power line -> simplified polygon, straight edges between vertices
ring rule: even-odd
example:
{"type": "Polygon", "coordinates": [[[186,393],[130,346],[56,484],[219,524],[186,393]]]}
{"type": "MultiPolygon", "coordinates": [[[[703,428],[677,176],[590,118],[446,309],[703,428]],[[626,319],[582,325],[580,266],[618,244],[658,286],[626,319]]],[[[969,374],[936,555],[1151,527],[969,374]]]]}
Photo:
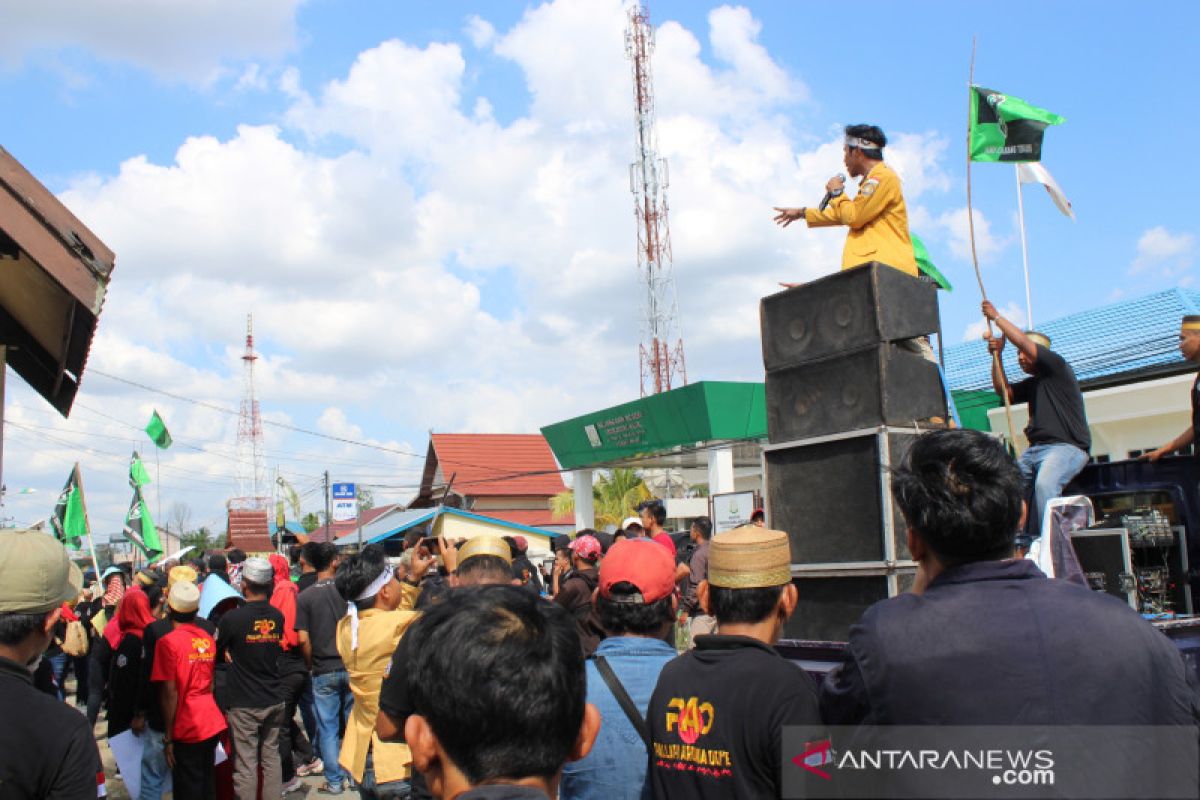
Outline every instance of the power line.
{"type": "MultiPolygon", "coordinates": [[[[419,459],[425,459],[425,455],[373,443],[365,442],[315,431],[286,423],[263,419],[262,424],[269,425],[286,430],[355,446],[373,449],[419,459]]],[[[111,374],[93,367],[89,372],[130,386],[223,413],[240,417],[240,411],[207,401],[197,399],[153,387],[143,383],[111,374]]],[[[467,466],[500,473],[503,469],[492,465],[471,464],[459,462],[463,466],[467,466]]]]}
{"type": "MultiPolygon", "coordinates": [[[[356,446],[374,449],[415,458],[424,458],[423,455],[374,443],[364,442],[311,430],[264,418],[263,424],[303,434],[356,446]]],[[[94,368],[89,373],[94,374],[154,393],[230,415],[240,416],[239,411],[213,403],[188,397],[152,387],[142,383],[110,374],[94,368]]]]}
{"type": "MultiPolygon", "coordinates": [[[[273,450],[268,453],[270,458],[279,461],[292,461],[319,464],[334,464],[350,466],[377,467],[385,467],[390,465],[381,462],[363,461],[325,457],[313,457],[286,450],[273,450]]],[[[221,453],[214,448],[227,447],[233,447],[217,442],[207,443],[204,447],[188,444],[173,436],[173,442],[187,448],[236,460],[236,456],[221,453]]],[[[118,418],[90,407],[76,400],[75,406],[131,429],[144,433],[144,429],[137,425],[118,418]]]]}

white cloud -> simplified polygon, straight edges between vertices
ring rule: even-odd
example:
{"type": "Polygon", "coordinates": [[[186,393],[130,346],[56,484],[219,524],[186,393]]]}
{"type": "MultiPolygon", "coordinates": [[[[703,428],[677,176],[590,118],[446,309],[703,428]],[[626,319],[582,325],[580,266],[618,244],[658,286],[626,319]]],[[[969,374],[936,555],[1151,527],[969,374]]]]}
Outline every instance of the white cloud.
{"type": "MultiPolygon", "coordinates": [[[[266,75],[292,103],[281,128],[243,125],[230,138],[196,137],[183,141],[170,164],[130,157],[112,177],[81,176],[62,197],[119,255],[91,366],[226,406],[238,403],[243,315],[253,310],[259,347],[259,393],[265,410],[341,436],[416,439],[402,448],[424,452],[424,430],[525,431],[636,396],[640,298],[628,167],[634,153],[630,66],[623,53],[625,18],[619,0],[557,0],[530,9],[512,28],[494,34],[493,53],[514,62],[525,76],[530,106],[510,122],[498,122],[486,97],[465,102],[463,82],[475,52],[453,43],[386,41],[359,54],[345,76],[307,88],[299,71],[246,70],[242,76],[255,87],[266,75]]],[[[669,162],[671,232],[690,379],[761,379],[757,300],[778,290],[777,281],[805,281],[838,268],[844,231],[775,227],[770,206],[818,201],[827,176],[842,170],[840,131],[800,137],[782,118],[807,101],[807,89],[757,42],[759,23],[743,8],[718,8],[708,17],[712,62],[704,61],[697,36],[672,21],[659,27],[655,56],[660,152],[669,162]]],[[[889,157],[903,173],[910,199],[947,191],[944,138],[934,132],[896,133],[889,157]]],[[[383,463],[409,477],[414,460],[317,442],[268,427],[268,452],[383,463]]],[[[85,375],[85,396],[125,420],[139,421],[160,398],[85,375]]],[[[218,440],[231,451],[234,421],[184,407],[171,414],[196,441],[218,440]]],[[[214,455],[171,464],[229,481],[236,465],[214,455]]],[[[303,481],[320,471],[312,463],[283,461],[303,481]]],[[[128,502],[118,480],[110,506],[128,502]]],[[[489,22],[467,22],[482,39],[489,22]]]]}
{"type": "Polygon", "coordinates": [[[178,0],[169,3],[134,0],[91,0],[81,3],[68,0],[4,3],[4,23],[0,28],[0,62],[14,68],[35,51],[83,48],[106,60],[132,64],[150,71],[162,78],[198,84],[210,83],[226,72],[230,64],[245,59],[281,57],[295,45],[295,15],[301,0],[178,0]]]}
{"type": "Polygon", "coordinates": [[[1193,263],[1196,242],[1195,235],[1188,233],[1173,234],[1161,225],[1145,231],[1138,240],[1136,256],[1130,268],[1130,274],[1140,274],[1155,270],[1167,278],[1178,278],[1190,269],[1193,263]]]}
{"type": "MultiPolygon", "coordinates": [[[[945,212],[938,217],[937,222],[944,230],[951,252],[958,258],[970,263],[972,259],[970,227],[967,209],[965,207],[945,212]]],[[[993,234],[990,222],[980,210],[973,209],[975,248],[979,261],[983,263],[992,261],[1008,244],[1007,239],[993,234]]]]}
{"type": "Polygon", "coordinates": [[[495,38],[496,32],[493,24],[472,13],[466,20],[464,32],[475,47],[481,49],[490,45],[495,38]]]}

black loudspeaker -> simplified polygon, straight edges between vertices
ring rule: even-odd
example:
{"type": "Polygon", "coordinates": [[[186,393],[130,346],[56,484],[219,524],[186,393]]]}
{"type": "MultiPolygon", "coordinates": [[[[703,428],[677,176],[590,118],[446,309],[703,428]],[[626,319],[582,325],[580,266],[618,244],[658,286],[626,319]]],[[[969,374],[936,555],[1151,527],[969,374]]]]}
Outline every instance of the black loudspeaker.
{"type": "Polygon", "coordinates": [[[765,451],[768,513],[772,528],[789,532],[792,564],[830,564],[856,562],[880,562],[886,559],[884,544],[886,535],[894,538],[896,560],[910,560],[905,540],[903,520],[894,502],[891,519],[884,519],[882,491],[886,489],[880,467],[900,463],[916,436],[912,433],[887,432],[888,457],[885,462],[877,434],[849,437],[821,443],[765,451]]]}
{"type": "Polygon", "coordinates": [[[937,365],[895,344],[884,344],[834,356],[815,362],[767,373],[765,386],[768,438],[772,444],[885,425],[905,426],[934,417],[946,418],[947,407],[937,365]]]}
{"type": "Polygon", "coordinates": [[[847,641],[850,627],[858,622],[864,612],[873,604],[888,597],[888,581],[885,575],[799,578],[794,579],[798,594],[798,603],[795,611],[784,627],[783,638],[816,641],[847,641]]]}
{"type": "Polygon", "coordinates": [[[871,262],[765,298],[761,301],[760,310],[764,366],[768,372],[813,361],[835,354],[876,344],[927,335],[939,330],[937,291],[933,284],[877,262],[871,262]]]}

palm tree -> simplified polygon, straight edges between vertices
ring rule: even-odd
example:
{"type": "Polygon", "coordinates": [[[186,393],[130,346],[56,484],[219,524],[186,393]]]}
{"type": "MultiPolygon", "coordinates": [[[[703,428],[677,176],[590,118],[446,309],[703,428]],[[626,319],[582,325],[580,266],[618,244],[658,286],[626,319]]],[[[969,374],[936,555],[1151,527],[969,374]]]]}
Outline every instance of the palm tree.
{"type": "MultiPolygon", "coordinates": [[[[624,519],[634,514],[637,505],[653,496],[639,474],[633,468],[617,468],[605,473],[601,473],[593,483],[595,523],[599,529],[609,525],[619,526],[624,519]]],[[[550,508],[556,516],[571,516],[574,512],[574,494],[572,490],[565,490],[550,499],[550,508]]]]}

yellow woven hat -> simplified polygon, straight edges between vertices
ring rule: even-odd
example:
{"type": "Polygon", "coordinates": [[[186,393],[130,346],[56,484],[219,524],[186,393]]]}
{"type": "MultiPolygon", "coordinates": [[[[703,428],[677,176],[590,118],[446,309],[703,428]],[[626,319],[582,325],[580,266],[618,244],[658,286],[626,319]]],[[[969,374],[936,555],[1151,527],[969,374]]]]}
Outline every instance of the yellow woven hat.
{"type": "Polygon", "coordinates": [[[709,552],[708,579],[711,586],[736,589],[773,587],[788,584],[791,580],[791,555],[788,535],[784,532],[750,525],[715,535],[711,541],[709,552]]]}
{"type": "Polygon", "coordinates": [[[1181,328],[1183,331],[1190,332],[1200,331],[1200,315],[1185,315],[1182,319],[1181,328]]]}
{"type": "Polygon", "coordinates": [[[167,583],[169,591],[176,583],[181,582],[195,583],[198,577],[195,569],[189,566],[183,565],[172,568],[168,573],[167,583]]]}
{"type": "Polygon", "coordinates": [[[1051,346],[1051,341],[1048,336],[1040,332],[1031,330],[1025,332],[1026,338],[1049,349],[1051,346]]]}
{"type": "Polygon", "coordinates": [[[500,537],[489,535],[480,535],[472,538],[465,542],[457,551],[457,564],[459,568],[469,559],[480,556],[493,556],[501,558],[507,563],[511,565],[512,557],[510,546],[500,537]]]}

